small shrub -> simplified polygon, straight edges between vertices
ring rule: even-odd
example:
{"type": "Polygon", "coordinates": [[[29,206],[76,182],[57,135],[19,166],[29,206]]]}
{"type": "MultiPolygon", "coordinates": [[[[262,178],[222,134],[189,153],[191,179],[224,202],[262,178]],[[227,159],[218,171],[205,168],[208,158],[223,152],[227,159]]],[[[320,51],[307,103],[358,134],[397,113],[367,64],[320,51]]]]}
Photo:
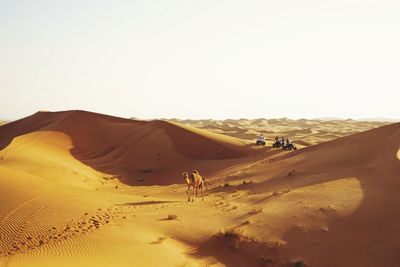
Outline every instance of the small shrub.
{"type": "Polygon", "coordinates": [[[231,239],[240,239],[240,238],[242,234],[242,232],[238,230],[233,228],[230,228],[222,231],[222,235],[224,238],[231,239]]]}
{"type": "Polygon", "coordinates": [[[250,224],[250,220],[245,220],[241,222],[241,226],[247,225],[250,224]]]}
{"type": "Polygon", "coordinates": [[[244,233],[240,230],[236,228],[228,228],[230,229],[223,230],[220,235],[225,239],[227,240],[227,244],[229,248],[230,248],[234,251],[239,251],[239,248],[242,240],[243,234],[244,233]]]}
{"type": "Polygon", "coordinates": [[[156,240],[150,243],[153,244],[160,244],[167,239],[166,238],[165,236],[161,237],[160,237],[156,240]]]}
{"type": "Polygon", "coordinates": [[[173,220],[177,219],[177,215],[173,214],[169,214],[166,219],[169,220],[173,220]]]}

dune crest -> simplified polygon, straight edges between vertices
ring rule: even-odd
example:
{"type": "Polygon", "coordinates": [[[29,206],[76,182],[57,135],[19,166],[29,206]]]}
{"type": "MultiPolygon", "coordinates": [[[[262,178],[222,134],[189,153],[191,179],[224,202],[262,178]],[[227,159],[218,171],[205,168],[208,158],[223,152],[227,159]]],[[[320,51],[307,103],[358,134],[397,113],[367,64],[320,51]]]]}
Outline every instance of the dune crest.
{"type": "MultiPolygon", "coordinates": [[[[17,137],[23,142],[36,143],[35,139],[27,135],[34,132],[59,132],[71,138],[71,147],[64,147],[77,160],[99,172],[114,175],[121,178],[125,183],[133,184],[146,175],[149,184],[156,183],[166,184],[180,182],[179,178],[182,171],[187,165],[197,165],[204,166],[206,160],[225,159],[234,159],[247,156],[252,153],[246,143],[237,139],[179,124],[162,121],[136,121],[83,111],[68,111],[64,112],[39,112],[31,116],[6,125],[0,130],[0,149],[9,146],[8,151],[15,145],[9,143],[17,137]],[[166,180],[164,176],[169,176],[166,180]]],[[[53,137],[47,139],[51,145],[53,137]]],[[[57,139],[56,134],[53,139],[57,139]]]]}
{"type": "MultiPolygon", "coordinates": [[[[232,137],[242,130],[234,120],[215,122],[214,132],[173,121],[144,121],[130,120],[83,111],[41,112],[0,127],[0,266],[69,266],[73,265],[124,266],[263,266],[396,266],[398,259],[398,249],[400,214],[398,210],[400,182],[400,122],[349,135],[342,122],[329,122],[336,125],[335,132],[346,132],[345,136],[328,141],[323,141],[331,132],[327,129],[314,136],[316,145],[308,144],[294,152],[268,147],[258,147],[248,140],[232,137]],[[204,201],[187,202],[186,183],[181,172],[198,169],[204,178],[205,192],[204,201]]],[[[262,124],[294,132],[291,119],[266,120],[259,119],[255,128],[262,124]]],[[[316,129],[299,129],[298,134],[312,135],[316,129]]],[[[299,120],[299,124],[312,125],[318,121],[299,120]]],[[[242,120],[241,124],[253,128],[252,121],[242,120]]],[[[242,135],[258,133],[254,130],[245,130],[242,135]]]]}

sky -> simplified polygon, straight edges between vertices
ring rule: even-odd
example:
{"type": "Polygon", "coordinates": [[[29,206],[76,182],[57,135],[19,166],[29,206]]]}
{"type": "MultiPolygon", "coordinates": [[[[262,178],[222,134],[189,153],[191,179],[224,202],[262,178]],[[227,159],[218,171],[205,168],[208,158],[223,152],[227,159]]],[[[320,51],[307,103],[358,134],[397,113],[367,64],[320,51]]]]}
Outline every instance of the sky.
{"type": "Polygon", "coordinates": [[[77,109],[92,111],[123,117],[201,119],[250,118],[313,118],[320,117],[363,118],[384,117],[400,119],[400,0],[264,0],[260,1],[214,0],[175,0],[117,1],[0,0],[0,119],[14,120],[42,110],[55,111],[77,109]]]}

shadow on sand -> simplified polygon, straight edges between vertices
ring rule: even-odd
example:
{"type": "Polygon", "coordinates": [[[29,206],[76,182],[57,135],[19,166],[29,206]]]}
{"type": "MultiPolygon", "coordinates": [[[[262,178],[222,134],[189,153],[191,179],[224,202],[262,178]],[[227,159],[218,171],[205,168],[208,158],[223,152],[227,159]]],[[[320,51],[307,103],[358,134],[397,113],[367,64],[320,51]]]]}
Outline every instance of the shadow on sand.
{"type": "Polygon", "coordinates": [[[141,202],[133,202],[118,204],[114,204],[117,206],[138,206],[149,205],[156,204],[173,203],[181,203],[186,201],[143,201],[141,202]]]}

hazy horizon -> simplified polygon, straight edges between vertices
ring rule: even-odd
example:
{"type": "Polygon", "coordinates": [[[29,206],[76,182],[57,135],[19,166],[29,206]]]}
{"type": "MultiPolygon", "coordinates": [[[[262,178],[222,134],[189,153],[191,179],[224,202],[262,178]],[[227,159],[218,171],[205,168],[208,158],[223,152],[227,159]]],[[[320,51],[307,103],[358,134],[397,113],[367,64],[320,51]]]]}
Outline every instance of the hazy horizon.
{"type": "MultiPolygon", "coordinates": [[[[251,118],[241,117],[221,118],[219,119],[210,117],[208,118],[199,118],[195,119],[191,118],[169,117],[142,118],[134,116],[126,116],[126,117],[105,113],[99,113],[102,114],[119,117],[128,119],[147,120],[155,120],[159,119],[164,120],[175,120],[186,121],[193,120],[191,121],[211,120],[215,121],[236,120],[251,120],[264,119],[269,120],[278,119],[301,120],[319,120],[323,121],[342,120],[353,120],[363,122],[369,122],[367,121],[376,122],[400,122],[400,119],[392,118],[381,117],[361,118],[357,119],[353,118],[329,117],[319,117],[307,118],[301,117],[297,118],[287,117],[255,117],[251,118]]],[[[37,113],[35,112],[19,118],[13,119],[7,119],[0,116],[0,122],[10,122],[24,118],[31,115],[37,113]]],[[[59,112],[72,111],[70,110],[53,110],[55,111],[46,110],[36,111],[39,112],[59,112]]],[[[95,111],[76,109],[80,111],[94,112],[95,111]]]]}
{"type": "Polygon", "coordinates": [[[319,118],[330,117],[347,119],[384,118],[400,120],[397,95],[400,88],[400,49],[400,2],[391,0],[376,1],[344,0],[309,1],[301,2],[290,0],[278,2],[274,1],[114,1],[48,1],[1,1],[0,7],[0,94],[3,100],[0,109],[0,118],[9,121],[25,117],[39,110],[50,110],[54,111],[76,109],[92,111],[121,117],[201,119],[254,118],[319,118]]]}

